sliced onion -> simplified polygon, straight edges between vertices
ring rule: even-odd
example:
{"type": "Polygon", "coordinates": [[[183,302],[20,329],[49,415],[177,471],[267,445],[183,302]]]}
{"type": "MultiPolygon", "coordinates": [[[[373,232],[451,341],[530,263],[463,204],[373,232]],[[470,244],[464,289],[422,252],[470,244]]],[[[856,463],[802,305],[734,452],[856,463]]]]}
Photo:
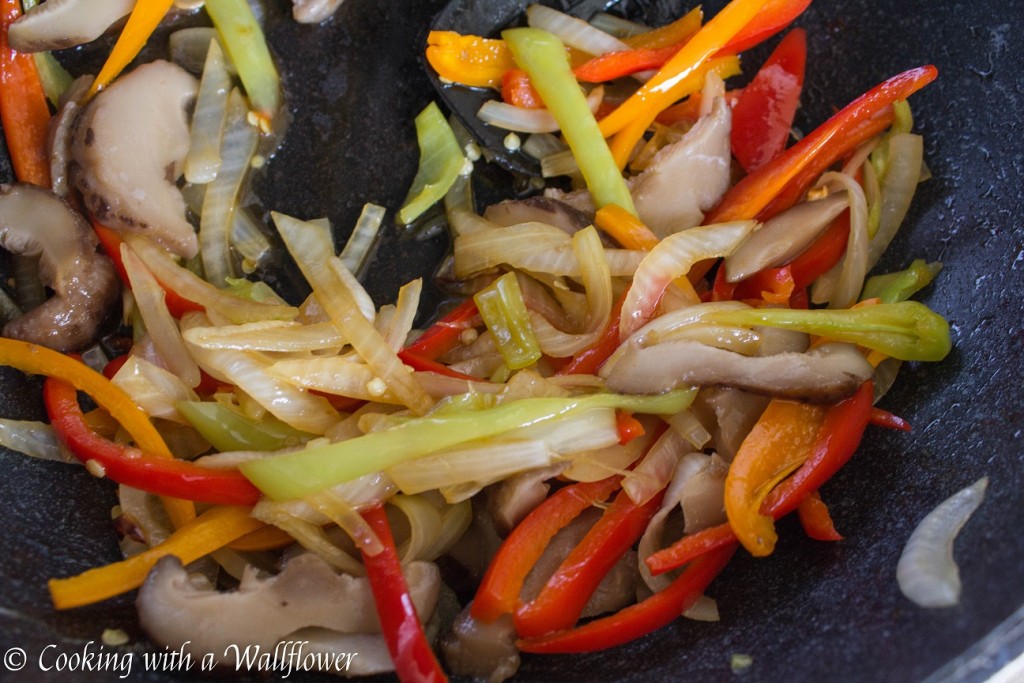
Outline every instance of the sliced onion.
{"type": "Polygon", "coordinates": [[[869,244],[868,269],[875,265],[895,235],[905,217],[917,186],[921,178],[923,166],[923,140],[921,136],[907,133],[893,135],[888,139],[889,157],[886,173],[881,185],[881,207],[879,228],[869,244]]]}
{"type": "Polygon", "coordinates": [[[290,321],[270,320],[236,325],[214,326],[190,328],[183,333],[185,340],[192,344],[203,348],[287,352],[298,352],[321,351],[331,349],[341,349],[345,341],[332,323],[317,323],[306,325],[290,321]]]}
{"type": "Polygon", "coordinates": [[[617,51],[630,50],[629,45],[580,19],[541,4],[532,4],[527,9],[527,21],[531,27],[543,29],[555,35],[566,45],[595,56],[617,51]]]}
{"type": "Polygon", "coordinates": [[[988,477],[983,477],[970,486],[960,491],[941,503],[921,521],[912,533],[900,557],[896,571],[898,583],[903,594],[918,605],[924,607],[948,607],[958,604],[961,588],[959,571],[953,557],[953,543],[958,533],[983,500],[988,483],[988,477]]]}
{"type": "MultiPolygon", "coordinates": [[[[507,130],[526,133],[553,133],[560,130],[559,124],[550,111],[544,108],[536,108],[530,109],[517,106],[496,100],[487,100],[481,107],[476,116],[486,123],[507,130]]],[[[592,113],[596,113],[604,98],[604,86],[598,86],[588,93],[586,99],[588,106],[592,113]]]]}
{"type": "Polygon", "coordinates": [[[200,374],[198,366],[188,351],[177,324],[167,308],[165,291],[155,277],[127,243],[121,243],[121,259],[129,280],[139,314],[140,314],[154,346],[164,366],[189,387],[194,388],[200,383],[200,374]]]}
{"type": "Polygon", "coordinates": [[[389,469],[388,474],[404,493],[411,494],[432,490],[472,484],[482,487],[516,474],[552,464],[551,453],[542,439],[503,439],[457,449],[407,462],[389,469]]]}
{"type": "Polygon", "coordinates": [[[693,265],[701,260],[729,256],[750,233],[757,224],[753,221],[738,221],[730,223],[696,227],[666,236],[648,253],[637,269],[622,309],[620,321],[620,338],[625,339],[653,317],[657,304],[668,285],[675,279],[686,275],[693,265]]]}
{"type": "Polygon", "coordinates": [[[235,88],[228,97],[222,144],[220,152],[221,162],[215,178],[209,185],[205,193],[200,221],[199,235],[202,261],[206,279],[216,286],[224,286],[227,278],[235,275],[233,263],[229,248],[234,214],[238,206],[243,182],[248,171],[259,140],[259,131],[248,122],[248,107],[240,91],[235,88]]]}
{"type": "Polygon", "coordinates": [[[650,449],[641,461],[623,480],[622,488],[637,505],[643,505],[669,484],[681,456],[690,451],[690,446],[683,437],[673,430],[667,430],[650,449]]]}
{"type": "Polygon", "coordinates": [[[397,352],[404,347],[411,331],[418,308],[422,286],[422,279],[418,278],[409,282],[400,288],[395,305],[387,325],[382,325],[380,331],[391,349],[397,352]]]}
{"type": "Polygon", "coordinates": [[[187,420],[177,411],[175,404],[179,401],[197,401],[199,396],[175,374],[132,354],[113,377],[112,382],[131,397],[148,415],[188,425],[187,420]]]}
{"type": "Polygon", "coordinates": [[[221,165],[221,145],[231,83],[221,48],[215,38],[210,40],[190,129],[190,145],[185,161],[184,174],[187,182],[204,184],[215,180],[221,165]]]}
{"type": "Polygon", "coordinates": [[[386,209],[382,206],[367,202],[364,206],[355,226],[340,255],[342,261],[351,273],[359,276],[368,264],[378,241],[386,209]]]}
{"type": "Polygon", "coordinates": [[[829,172],[822,176],[820,184],[838,186],[845,190],[849,200],[850,214],[850,231],[845,252],[841,261],[815,283],[812,293],[812,299],[817,303],[829,302],[829,307],[834,309],[851,307],[856,302],[863,287],[864,279],[868,269],[868,209],[865,194],[860,184],[851,176],[836,172],[829,172]]]}
{"type": "Polygon", "coordinates": [[[80,462],[57,436],[50,425],[39,421],[26,421],[0,418],[0,446],[28,456],[40,459],[75,464],[80,462]]]}
{"type": "MultiPolygon", "coordinates": [[[[191,27],[174,31],[168,39],[171,61],[194,74],[202,73],[206,60],[211,39],[220,42],[220,38],[215,28],[209,27],[191,27]]],[[[233,76],[237,73],[233,63],[227,59],[225,66],[233,76]]]]}
{"type": "Polygon", "coordinates": [[[652,29],[648,26],[627,20],[621,17],[604,12],[600,12],[591,17],[590,24],[596,28],[621,39],[644,33],[652,29]]]}

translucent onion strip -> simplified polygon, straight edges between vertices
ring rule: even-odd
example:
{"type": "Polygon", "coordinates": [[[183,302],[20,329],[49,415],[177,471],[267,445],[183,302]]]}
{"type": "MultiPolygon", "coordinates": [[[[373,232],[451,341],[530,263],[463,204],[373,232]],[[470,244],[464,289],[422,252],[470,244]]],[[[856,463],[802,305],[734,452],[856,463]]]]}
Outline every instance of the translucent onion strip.
{"type": "Polygon", "coordinates": [[[176,375],[134,354],[133,353],[113,377],[111,382],[130,396],[148,415],[184,424],[189,424],[177,409],[175,404],[181,401],[199,401],[198,395],[176,375]]]}
{"type": "Polygon", "coordinates": [[[200,375],[198,366],[189,353],[176,322],[167,308],[165,291],[155,277],[127,243],[121,243],[121,259],[128,277],[136,303],[136,309],[141,316],[154,346],[166,368],[179,377],[189,387],[194,388],[200,383],[200,375]]]}
{"type": "Polygon", "coordinates": [[[124,236],[135,252],[164,287],[175,292],[185,299],[198,303],[209,311],[213,311],[223,318],[237,324],[265,320],[292,320],[298,313],[296,308],[274,302],[261,302],[233,295],[212,285],[174,261],[170,254],[147,238],[129,233],[124,236]]]}
{"type": "Polygon", "coordinates": [[[531,312],[531,319],[542,352],[554,357],[568,357],[593,344],[606,328],[613,304],[613,295],[610,271],[604,257],[604,248],[594,226],[589,226],[573,235],[572,241],[575,256],[581,267],[581,280],[587,296],[587,315],[581,334],[571,334],[558,330],[541,315],[531,312]]]}
{"type": "Polygon", "coordinates": [[[610,52],[629,50],[629,45],[615,37],[593,26],[582,20],[544,5],[532,4],[527,9],[527,19],[529,26],[545,30],[555,35],[565,44],[592,55],[600,55],[610,52]]]}
{"type": "Polygon", "coordinates": [[[381,327],[381,332],[390,348],[396,352],[400,351],[405,345],[411,331],[418,308],[422,287],[422,279],[418,278],[409,282],[400,288],[392,316],[387,325],[381,327]]]}
{"type": "Polygon", "coordinates": [[[881,206],[878,231],[871,240],[868,258],[868,269],[872,268],[887,248],[904,220],[917,185],[921,177],[923,166],[923,138],[918,135],[905,133],[893,135],[888,139],[889,157],[886,172],[881,184],[881,206]]]}
{"type": "Polygon", "coordinates": [[[208,186],[203,203],[199,232],[202,261],[206,279],[216,286],[224,286],[226,278],[235,276],[229,245],[234,215],[239,201],[242,184],[250,166],[259,138],[259,132],[247,122],[248,108],[240,90],[234,89],[229,96],[221,152],[221,164],[215,179],[208,186]]]}
{"type": "Polygon", "coordinates": [[[383,206],[368,203],[365,204],[354,228],[340,255],[342,261],[351,273],[358,277],[368,264],[378,240],[380,230],[386,210],[383,206]]]}
{"type": "Polygon", "coordinates": [[[185,340],[192,344],[203,348],[266,351],[287,353],[321,351],[333,349],[340,350],[345,341],[332,323],[316,323],[305,325],[291,321],[269,320],[238,325],[212,326],[191,328],[183,333],[185,340]]]}
{"type": "Polygon", "coordinates": [[[251,516],[259,520],[277,527],[288,533],[303,547],[317,555],[329,564],[347,574],[361,577],[365,572],[362,563],[333,543],[320,525],[307,520],[292,513],[287,503],[279,503],[263,500],[252,509],[251,516]]]}
{"type": "MultiPolygon", "coordinates": [[[[553,133],[560,130],[559,124],[551,112],[543,108],[527,109],[496,100],[487,100],[481,107],[476,116],[486,123],[506,130],[527,133],[553,133]]],[[[596,113],[604,98],[604,90],[603,86],[597,86],[587,96],[587,103],[592,113],[596,113]]]]}
{"type": "Polygon", "coordinates": [[[367,364],[408,407],[418,414],[423,414],[433,406],[433,400],[406,369],[406,367],[373,326],[359,311],[350,283],[345,281],[344,276],[347,272],[343,264],[334,257],[318,249],[319,241],[311,228],[296,219],[274,212],[274,220],[290,252],[311,285],[321,305],[344,336],[367,364]]]}
{"type": "Polygon", "coordinates": [[[925,517],[913,531],[900,557],[896,571],[899,588],[907,598],[923,607],[951,607],[958,603],[961,590],[961,582],[958,568],[953,558],[953,543],[960,530],[983,501],[988,483],[988,478],[984,477],[944,501],[925,517]]]}
{"type": "Polygon", "coordinates": [[[77,459],[56,435],[51,426],[43,422],[30,420],[26,421],[0,418],[0,446],[31,457],[73,464],[80,463],[77,459]]]}
{"type": "Polygon", "coordinates": [[[551,452],[542,440],[503,440],[490,441],[464,448],[453,449],[442,454],[429,456],[397,465],[388,470],[389,475],[404,493],[410,494],[466,484],[486,485],[530,469],[551,465],[551,452]]]}
{"type": "Polygon", "coordinates": [[[187,182],[205,184],[215,179],[221,164],[221,147],[228,97],[231,86],[230,76],[227,71],[223,54],[217,41],[213,38],[209,44],[190,129],[190,146],[185,162],[184,172],[187,182]]]}
{"type": "Polygon", "coordinates": [[[400,405],[401,401],[387,388],[387,384],[376,375],[371,368],[357,359],[352,357],[330,356],[279,360],[269,367],[268,371],[272,376],[300,387],[358,399],[400,405]]]}
{"type": "Polygon", "coordinates": [[[685,439],[674,430],[667,430],[650,449],[644,457],[630,473],[623,480],[623,489],[636,504],[643,505],[669,484],[681,456],[690,451],[690,446],[685,439]]]}
{"type": "MultiPolygon", "coordinates": [[[[171,61],[194,74],[202,73],[207,57],[207,53],[211,40],[221,41],[215,28],[209,27],[191,27],[174,31],[170,36],[168,40],[171,61]]],[[[225,66],[233,76],[236,72],[233,63],[226,61],[225,66]]]]}
{"type": "Polygon", "coordinates": [[[830,171],[822,176],[819,184],[836,186],[844,188],[848,197],[850,210],[850,231],[845,252],[842,260],[819,280],[812,291],[812,299],[817,303],[824,303],[827,299],[830,308],[848,308],[854,304],[863,286],[868,267],[868,209],[865,194],[860,184],[849,175],[830,171]]]}
{"type": "Polygon", "coordinates": [[[702,260],[729,256],[756,226],[755,221],[738,221],[734,222],[692,228],[665,237],[647,254],[634,274],[633,283],[623,304],[620,321],[620,333],[623,340],[650,320],[664,291],[673,280],[686,275],[694,264],[702,260]]]}

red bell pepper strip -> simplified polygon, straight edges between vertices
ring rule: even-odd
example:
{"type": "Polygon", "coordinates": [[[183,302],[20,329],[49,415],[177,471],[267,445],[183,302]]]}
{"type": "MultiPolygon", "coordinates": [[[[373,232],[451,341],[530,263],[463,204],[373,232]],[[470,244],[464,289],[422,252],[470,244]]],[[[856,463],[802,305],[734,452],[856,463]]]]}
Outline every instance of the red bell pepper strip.
{"type": "Polygon", "coordinates": [[[46,150],[50,112],[40,78],[32,55],[17,52],[9,47],[8,40],[8,28],[21,14],[20,2],[16,0],[1,0],[0,5],[0,116],[14,173],[18,180],[47,188],[51,187],[50,165],[46,150]]]}
{"type": "Polygon", "coordinates": [[[603,83],[644,71],[660,68],[679,51],[683,44],[675,44],[670,46],[652,49],[648,48],[637,48],[607,53],[593,58],[573,69],[574,74],[580,82],[603,83]]]}
{"type": "Polygon", "coordinates": [[[417,613],[404,577],[388,520],[382,505],[378,504],[361,513],[384,547],[375,556],[363,552],[362,556],[373,595],[383,635],[400,681],[404,683],[438,681],[448,681],[424,634],[422,623],[417,613]]]}
{"type": "Polygon", "coordinates": [[[644,434],[645,430],[644,425],[630,413],[622,410],[616,410],[616,423],[620,445],[625,445],[644,434]]]}
{"type": "Polygon", "coordinates": [[[156,456],[140,449],[104,439],[90,428],[79,404],[75,386],[65,381],[50,376],[44,383],[44,402],[52,427],[57,435],[83,464],[95,463],[102,471],[102,475],[116,482],[156,494],[187,500],[217,504],[251,506],[260,499],[260,493],[238,470],[205,468],[186,461],[156,456]]]}
{"type": "Polygon", "coordinates": [[[435,360],[454,348],[459,344],[461,335],[464,330],[474,327],[479,322],[479,314],[475,302],[472,298],[468,298],[458,305],[421,334],[414,342],[406,347],[405,351],[418,357],[429,360],[435,360]]]}
{"type": "MultiPolygon", "coordinates": [[[[869,380],[851,397],[829,409],[812,454],[793,476],[784,481],[769,494],[760,510],[776,520],[797,509],[801,502],[818,489],[846,463],[857,449],[869,418],[872,398],[873,384],[869,380]]],[[[680,567],[694,559],[714,550],[736,542],[731,526],[727,523],[684,537],[673,545],[649,556],[645,561],[652,574],[657,575],[680,567]]]]}
{"type": "Polygon", "coordinates": [[[521,69],[515,68],[507,71],[501,81],[501,89],[503,101],[514,106],[527,109],[534,109],[546,107],[543,100],[534,88],[527,73],[521,69]]]}
{"type": "Polygon", "coordinates": [[[880,408],[872,407],[869,419],[871,424],[877,426],[890,429],[908,432],[912,430],[910,423],[906,420],[890,412],[880,408]]]}
{"type": "MultiPolygon", "coordinates": [[[[120,246],[123,241],[117,231],[100,223],[93,218],[92,225],[103,250],[112,261],[119,276],[125,286],[131,286],[121,257],[120,246]]],[[[165,296],[165,301],[169,311],[174,318],[181,318],[186,312],[202,312],[206,309],[200,304],[184,298],[170,288],[161,283],[165,296]]]]}
{"type": "MultiPolygon", "coordinates": [[[[828,160],[826,167],[864,141],[865,123],[880,116],[885,121],[887,111],[891,121],[891,103],[903,100],[933,80],[938,75],[935,66],[928,65],[904,72],[885,81],[856,99],[816,129],[773,160],[747,176],[729,190],[716,208],[705,216],[706,224],[753,218],[765,219],[764,209],[798,176],[804,179],[804,170],[818,167],[823,160],[828,160]]],[[[786,207],[772,207],[777,212],[786,207]]]]}
{"type": "Polygon", "coordinates": [[[620,491],[613,502],[601,517],[563,561],[535,599],[521,606],[514,616],[517,633],[524,638],[538,637],[573,626],[579,618],[586,604],[605,576],[642,535],[650,520],[660,507],[663,490],[642,505],[636,504],[624,491],[620,491]]]}
{"type": "Polygon", "coordinates": [[[431,372],[449,377],[470,381],[479,382],[486,382],[488,380],[452,370],[447,366],[434,360],[428,359],[406,350],[398,351],[398,356],[404,364],[412,368],[417,371],[422,371],[431,372]]]}
{"type": "Polygon", "coordinates": [[[724,547],[718,548],[696,559],[665,589],[640,602],[625,608],[612,615],[594,620],[575,628],[532,639],[518,640],[517,647],[522,651],[536,653],[571,653],[592,652],[616,646],[639,638],[670,623],[696,602],[713,580],[727,564],[737,546],[734,539],[724,547]]]}
{"type": "Polygon", "coordinates": [[[621,483],[621,476],[616,475],[596,482],[579,483],[566,486],[550,496],[523,519],[506,538],[488,567],[471,606],[472,617],[489,624],[504,614],[515,614],[521,603],[520,594],[525,578],[542,554],[553,536],[590,506],[603,502],[621,483]]]}
{"type": "Polygon", "coordinates": [[[628,289],[619,296],[613,306],[608,326],[597,341],[593,344],[574,355],[571,361],[558,370],[557,374],[561,375],[580,374],[595,374],[618,347],[620,343],[619,321],[621,316],[621,310],[627,294],[628,289]]]}
{"type": "Polygon", "coordinates": [[[777,156],[784,150],[791,131],[803,84],[806,60],[806,33],[801,29],[793,29],[778,45],[749,84],[743,90],[733,109],[731,143],[733,155],[749,174],[777,156]]]}
{"type": "Polygon", "coordinates": [[[747,50],[763,42],[781,31],[795,20],[810,4],[811,0],[770,0],[750,22],[728,42],[721,52],[736,54],[747,50]]]}
{"type": "Polygon", "coordinates": [[[801,502],[797,510],[800,523],[808,537],[821,541],[838,541],[843,539],[836,529],[827,506],[821,498],[818,492],[814,492],[801,502]]]}

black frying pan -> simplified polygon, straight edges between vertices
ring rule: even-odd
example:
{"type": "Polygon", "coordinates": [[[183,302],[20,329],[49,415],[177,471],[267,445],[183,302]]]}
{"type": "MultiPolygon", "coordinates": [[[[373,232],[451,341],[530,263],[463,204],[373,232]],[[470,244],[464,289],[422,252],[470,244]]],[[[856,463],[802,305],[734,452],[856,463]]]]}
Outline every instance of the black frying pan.
{"type": "MultiPolygon", "coordinates": [[[[781,542],[772,558],[754,561],[741,553],[709,591],[721,605],[722,621],[714,625],[680,621],[649,637],[610,652],[580,657],[524,657],[521,680],[733,680],[730,655],[749,654],[754,663],[738,678],[745,681],[979,681],[1024,649],[1024,509],[1022,479],[1024,404],[1018,393],[1024,361],[1024,232],[1018,226],[1024,207],[1024,126],[1021,115],[1024,54],[1014,29],[1024,18],[1020,2],[838,1],[818,0],[799,22],[809,30],[810,61],[800,126],[806,130],[874,84],[902,70],[930,62],[939,66],[940,78],[912,99],[919,129],[926,135],[926,159],[934,177],[920,188],[907,223],[879,268],[899,269],[917,257],[944,261],[945,269],[923,298],[952,323],[955,349],[942,364],[908,365],[884,405],[912,421],[910,435],[871,429],[856,459],[822,492],[846,541],[830,545],[807,540],[791,520],[781,523],[781,542]],[[944,498],[985,474],[992,478],[987,498],[955,545],[965,587],[960,606],[941,610],[918,609],[900,595],[893,575],[899,552],[916,522],[944,498]]],[[[397,208],[415,172],[416,155],[411,119],[434,95],[420,61],[426,28],[443,3],[424,0],[348,0],[333,20],[320,28],[295,25],[287,16],[287,3],[277,0],[267,10],[269,38],[284,70],[294,118],[288,137],[256,189],[265,206],[303,217],[330,216],[343,240],[366,200],[397,208]]],[[[112,626],[128,630],[136,658],[131,680],[191,681],[191,674],[143,671],[140,652],[149,647],[136,625],[131,596],[63,614],[52,611],[45,586],[47,577],[71,575],[119,557],[109,518],[114,488],[73,467],[35,462],[2,452],[0,486],[0,653],[17,646],[28,654],[28,667],[15,676],[0,666],[0,680],[118,680],[118,673],[40,673],[39,653],[74,652],[112,626]]],[[[442,237],[417,242],[388,230],[366,282],[377,303],[391,302],[401,282],[430,272],[448,247],[442,237]]],[[[37,381],[0,369],[4,416],[36,418],[41,414],[37,381]]],[[[62,55],[72,69],[97,62],[92,50],[62,55]]],[[[428,313],[442,295],[433,290],[423,309],[428,313]]],[[[655,1],[656,11],[668,11],[676,2],[655,1]]],[[[764,56],[751,55],[748,70],[764,56]]]]}

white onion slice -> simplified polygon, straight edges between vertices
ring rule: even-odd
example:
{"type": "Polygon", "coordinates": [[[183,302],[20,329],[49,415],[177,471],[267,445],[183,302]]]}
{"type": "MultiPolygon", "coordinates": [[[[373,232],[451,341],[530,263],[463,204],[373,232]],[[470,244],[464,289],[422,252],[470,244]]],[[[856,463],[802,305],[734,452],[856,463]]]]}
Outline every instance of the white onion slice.
{"type": "Polygon", "coordinates": [[[953,543],[957,534],[983,500],[988,483],[988,477],[983,477],[970,486],[960,491],[941,503],[921,521],[912,533],[900,557],[896,571],[899,588],[906,597],[921,607],[948,607],[958,604],[961,588],[959,570],[953,558],[953,543]]]}
{"type": "MultiPolygon", "coordinates": [[[[510,131],[529,133],[553,133],[561,130],[558,122],[547,108],[528,108],[518,107],[511,104],[494,100],[488,100],[481,107],[477,114],[480,119],[486,123],[510,131]]],[[[604,92],[603,86],[597,86],[587,96],[587,104],[592,113],[596,113],[603,100],[604,92]]]]}
{"type": "Polygon", "coordinates": [[[531,27],[543,29],[555,35],[565,44],[592,55],[600,55],[610,52],[621,51],[630,49],[626,43],[580,19],[546,6],[534,4],[527,7],[527,21],[531,27]]]}

